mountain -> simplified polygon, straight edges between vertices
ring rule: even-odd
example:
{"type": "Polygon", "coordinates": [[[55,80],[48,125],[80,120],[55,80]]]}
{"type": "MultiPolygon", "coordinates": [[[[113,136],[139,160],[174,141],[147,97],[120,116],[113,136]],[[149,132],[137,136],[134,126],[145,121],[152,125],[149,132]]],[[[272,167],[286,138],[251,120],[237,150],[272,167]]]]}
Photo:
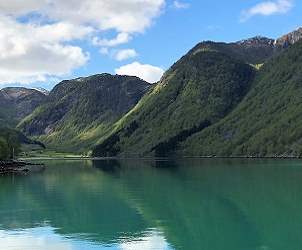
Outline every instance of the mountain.
{"type": "Polygon", "coordinates": [[[162,79],[153,90],[146,94],[134,109],[129,113],[112,128],[113,133],[98,146],[94,150],[93,154],[96,156],[113,156],[121,154],[128,155],[144,155],[153,154],[157,156],[164,156],[171,151],[173,151],[178,142],[184,140],[192,134],[202,130],[210,126],[226,116],[241,100],[249,90],[256,71],[255,68],[246,63],[217,50],[207,49],[201,49],[197,46],[175,64],[167,71],[162,79]]]}
{"type": "Polygon", "coordinates": [[[43,88],[39,87],[37,88],[31,88],[38,91],[47,96],[49,95],[49,91],[43,88]]]}
{"type": "Polygon", "coordinates": [[[294,44],[300,40],[302,39],[302,28],[300,28],[292,32],[287,34],[276,40],[275,39],[274,46],[277,47],[285,48],[287,47],[294,44]]]}
{"type": "Polygon", "coordinates": [[[293,32],[285,36],[291,38],[288,46],[279,39],[275,40],[261,37],[257,37],[229,44],[225,43],[204,42],[197,45],[167,71],[162,79],[153,90],[146,94],[135,108],[113,126],[110,135],[103,138],[100,144],[93,149],[93,156],[171,156],[175,155],[190,156],[206,156],[210,155],[223,156],[235,155],[239,156],[254,155],[259,156],[282,155],[297,155],[302,149],[299,117],[302,111],[300,105],[301,89],[301,67],[302,43],[293,32]],[[259,64],[263,67],[254,67],[259,64]]]}
{"type": "Polygon", "coordinates": [[[301,100],[302,92],[302,40],[289,47],[278,56],[267,62],[260,70],[257,75],[249,92],[243,100],[232,112],[232,113],[213,126],[203,131],[192,136],[181,145],[180,150],[186,155],[199,155],[238,156],[302,156],[302,104],[301,100]]]}
{"type": "Polygon", "coordinates": [[[38,90],[19,87],[10,87],[8,88],[4,88],[0,90],[0,126],[13,127],[25,117],[33,112],[33,110],[43,103],[46,99],[46,95],[38,90]]]}
{"type": "Polygon", "coordinates": [[[267,59],[273,56],[276,52],[276,48],[274,44],[275,40],[259,36],[248,39],[236,42],[228,43],[207,41],[197,44],[193,49],[194,53],[201,51],[209,50],[214,51],[218,51],[227,55],[231,57],[252,65],[256,65],[264,63],[267,59]]]}
{"type": "MultiPolygon", "coordinates": [[[[63,81],[56,86],[50,93],[37,92],[43,96],[42,105],[38,104],[36,109],[18,124],[18,128],[27,135],[43,142],[52,148],[62,151],[86,152],[92,149],[92,156],[204,156],[212,155],[221,156],[245,156],[300,155],[302,151],[299,116],[301,107],[299,102],[301,74],[301,47],[302,29],[298,29],[276,40],[259,36],[231,43],[206,41],[199,43],[169,69],[157,84],[152,85],[136,77],[103,74],[63,81]]],[[[0,91],[0,104],[10,96],[7,92],[0,91]]]]}
{"type": "Polygon", "coordinates": [[[38,107],[32,114],[27,117],[19,124],[18,128],[28,135],[33,136],[44,142],[49,146],[57,149],[69,151],[86,151],[104,135],[110,131],[110,126],[118,120],[136,105],[141,98],[152,86],[148,83],[136,77],[112,75],[108,74],[101,74],[88,77],[62,81],[49,93],[46,103],[38,107]]]}

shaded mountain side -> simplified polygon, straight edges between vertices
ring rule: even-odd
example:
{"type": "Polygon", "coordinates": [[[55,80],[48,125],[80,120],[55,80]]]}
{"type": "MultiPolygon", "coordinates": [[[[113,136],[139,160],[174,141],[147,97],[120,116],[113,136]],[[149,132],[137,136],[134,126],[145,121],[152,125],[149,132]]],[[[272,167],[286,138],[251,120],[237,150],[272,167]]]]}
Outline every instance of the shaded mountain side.
{"type": "Polygon", "coordinates": [[[9,88],[4,88],[0,90],[0,126],[6,126],[15,127],[23,118],[32,113],[35,108],[44,103],[47,98],[46,94],[34,89],[29,89],[21,87],[7,87],[9,88]]]}
{"type": "Polygon", "coordinates": [[[85,151],[100,139],[104,133],[108,133],[111,125],[118,120],[132,108],[133,108],[145,93],[151,88],[150,84],[136,77],[122,76],[115,76],[108,74],[97,75],[61,82],[51,91],[45,104],[40,106],[30,115],[23,120],[18,126],[26,135],[33,136],[44,142],[51,147],[62,150],[85,151]]]}
{"type": "Polygon", "coordinates": [[[184,142],[179,150],[182,155],[205,155],[230,156],[302,156],[302,103],[301,99],[302,93],[302,41],[300,41],[290,47],[277,57],[272,59],[263,66],[259,72],[248,94],[233,112],[215,125],[199,133],[195,134],[184,142]]]}
{"type": "Polygon", "coordinates": [[[194,53],[190,52],[169,69],[155,88],[146,95],[143,98],[136,107],[115,125],[114,132],[99,145],[94,148],[93,155],[98,156],[133,155],[145,155],[166,156],[173,152],[177,143],[185,139],[191,135],[217,122],[227,114],[238,104],[248,91],[255,74],[255,69],[251,66],[218,51],[198,50],[194,53]]]}
{"type": "Polygon", "coordinates": [[[44,144],[40,142],[31,139],[27,137],[23,134],[15,129],[5,128],[1,127],[3,128],[0,128],[0,160],[5,160],[13,157],[18,155],[20,153],[21,149],[21,145],[33,145],[38,146],[41,148],[45,148],[44,144]]]}

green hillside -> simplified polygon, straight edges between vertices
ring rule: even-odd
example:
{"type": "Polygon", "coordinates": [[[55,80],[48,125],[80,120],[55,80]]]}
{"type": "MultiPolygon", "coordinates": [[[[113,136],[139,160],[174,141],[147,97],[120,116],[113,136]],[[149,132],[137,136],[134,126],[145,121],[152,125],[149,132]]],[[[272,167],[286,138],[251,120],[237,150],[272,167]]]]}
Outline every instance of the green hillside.
{"type": "Polygon", "coordinates": [[[217,124],[201,132],[196,134],[184,142],[180,150],[186,155],[249,156],[302,156],[302,103],[301,99],[302,93],[302,43],[301,41],[286,50],[279,56],[268,61],[261,69],[257,75],[251,89],[248,94],[235,110],[217,124]]]}
{"type": "Polygon", "coordinates": [[[174,151],[178,143],[184,140],[192,134],[202,130],[226,116],[241,100],[249,90],[251,82],[254,78],[255,70],[253,67],[226,54],[215,50],[206,50],[194,49],[185,56],[168,70],[159,84],[140,101],[138,105],[124,118],[115,124],[115,132],[94,149],[93,155],[98,156],[131,155],[144,155],[167,156],[174,151]]]}
{"type": "Polygon", "coordinates": [[[277,40],[261,37],[256,37],[232,43],[219,43],[208,41],[199,43],[168,70],[157,84],[152,85],[136,77],[103,74],[61,82],[52,90],[46,100],[19,124],[18,128],[27,135],[46,144],[49,149],[63,152],[86,153],[92,150],[92,156],[154,156],[158,157],[181,156],[300,156],[302,151],[300,127],[302,123],[299,118],[302,113],[302,105],[299,100],[302,93],[301,76],[301,34],[299,30],[288,34],[277,40]]]}
{"type": "Polygon", "coordinates": [[[39,107],[19,124],[18,128],[22,130],[25,134],[33,137],[45,143],[47,147],[58,150],[68,152],[84,152],[89,150],[102,136],[110,131],[111,125],[121,118],[127,112],[136,105],[141,98],[150,88],[150,84],[136,77],[122,76],[114,76],[107,74],[101,74],[88,77],[60,82],[50,93],[47,102],[39,107]]]}
{"type": "Polygon", "coordinates": [[[299,129],[302,124],[299,118],[302,113],[302,105],[300,101],[301,91],[301,63],[302,41],[287,48],[276,47],[271,51],[272,42],[263,38],[254,38],[231,44],[207,42],[199,44],[171,68],[152,92],[145,96],[139,104],[125,117],[118,122],[113,129],[113,133],[94,149],[93,156],[120,156],[145,155],[162,157],[175,155],[192,156],[272,156],[279,155],[294,156],[302,154],[301,135],[299,129]],[[264,65],[256,70],[255,64],[264,65]],[[262,44],[269,44],[268,48],[262,44]],[[263,48],[262,58],[260,52],[263,48]]]}

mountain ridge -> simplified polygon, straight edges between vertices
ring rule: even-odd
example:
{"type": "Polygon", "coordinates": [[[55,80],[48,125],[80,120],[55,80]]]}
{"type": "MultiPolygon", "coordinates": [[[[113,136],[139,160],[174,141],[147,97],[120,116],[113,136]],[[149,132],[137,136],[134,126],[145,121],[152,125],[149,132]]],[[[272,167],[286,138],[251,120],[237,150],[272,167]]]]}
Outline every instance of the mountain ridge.
{"type": "MultiPolygon", "coordinates": [[[[283,60],[290,60],[285,56],[289,51],[293,50],[301,44],[300,40],[294,41],[292,45],[277,48],[277,54],[274,40],[258,37],[255,39],[250,39],[235,43],[226,44],[226,43],[203,42],[197,45],[168,70],[157,87],[157,94],[153,94],[157,100],[153,102],[155,104],[148,104],[147,97],[135,110],[131,112],[127,120],[122,120],[119,125],[115,128],[115,132],[94,149],[93,156],[129,156],[133,155],[144,156],[148,155],[164,157],[176,154],[186,156],[190,155],[194,156],[219,155],[215,153],[215,147],[211,151],[202,151],[199,145],[206,145],[192,141],[192,145],[196,145],[196,149],[188,150],[190,143],[186,144],[188,140],[196,134],[206,131],[212,131],[211,128],[228,117],[241,103],[246,98],[244,93],[242,99],[227,112],[217,120],[201,119],[201,114],[193,112],[184,112],[191,104],[183,103],[177,108],[181,115],[174,118],[172,114],[176,112],[171,109],[167,112],[166,116],[160,115],[164,109],[176,103],[178,99],[182,97],[182,90],[176,90],[172,104],[165,104],[161,106],[161,92],[166,86],[175,85],[177,81],[181,81],[181,76],[175,79],[175,76],[185,68],[183,62],[188,61],[193,61],[193,58],[199,55],[207,55],[199,60],[203,63],[198,66],[198,71],[203,72],[201,77],[206,77],[206,83],[199,80],[193,89],[198,92],[201,85],[209,91],[213,86],[207,84],[212,81],[207,75],[209,68],[222,59],[216,58],[215,62],[204,64],[214,52],[215,53],[247,65],[254,63],[274,64],[274,67],[279,67],[273,63],[280,58],[283,60]],[[180,125],[192,121],[192,116],[200,117],[199,122],[192,123],[188,126],[180,125]],[[148,117],[148,113],[152,114],[152,108],[160,110],[153,115],[148,117]],[[175,119],[179,126],[169,122],[175,119]],[[146,124],[152,124],[149,128],[146,124]],[[166,127],[163,132],[159,132],[166,127]],[[250,54],[245,53],[253,51],[250,54]],[[201,154],[202,152],[206,152],[206,154],[201,154]],[[158,123],[162,125],[157,126],[158,123]],[[182,147],[181,152],[179,148],[182,147]]],[[[246,96],[252,90],[263,70],[256,70],[256,77],[251,77],[251,90],[248,90],[246,96]]],[[[226,72],[220,71],[221,65],[213,71],[220,77],[224,77],[232,72],[229,68],[226,72]]],[[[276,74],[283,72],[287,74],[288,65],[282,64],[286,70],[276,69],[276,74]]],[[[185,88],[192,82],[193,78],[187,77],[184,84],[185,88]]],[[[230,151],[219,156],[226,156],[231,155],[232,145],[229,145],[230,151]]],[[[209,99],[209,104],[215,100],[214,96],[209,99]]],[[[203,109],[207,106],[199,104],[199,109],[203,109]]],[[[215,90],[223,89],[224,83],[215,90]]],[[[192,91],[189,95],[194,102],[192,91]]],[[[292,70],[291,74],[297,74],[298,72],[292,70]]],[[[214,115],[213,110],[209,114],[214,115]]],[[[219,80],[215,79],[212,84],[219,80]]],[[[273,90],[274,85],[270,86],[273,90]]],[[[217,97],[221,97],[219,93],[217,97]]],[[[204,111],[207,112],[208,108],[204,111]]]]}
{"type": "MultiPolygon", "coordinates": [[[[299,29],[277,39],[272,39],[260,36],[230,43],[206,41],[199,43],[167,70],[159,82],[152,85],[136,77],[113,75],[106,73],[63,81],[56,85],[46,98],[46,102],[41,105],[17,125],[25,134],[42,141],[54,149],[86,152],[92,148],[92,156],[156,156],[161,157],[186,154],[190,155],[190,150],[198,155],[203,152],[198,145],[199,134],[203,135],[204,131],[216,131],[211,129],[221,122],[230,117],[252,92],[264,71],[272,65],[272,71],[285,74],[295,74],[298,78],[298,72],[282,62],[293,60],[286,57],[288,51],[299,51],[298,46],[302,37],[299,29]],[[285,70],[280,69],[276,70],[278,66],[274,62],[279,59],[285,70]],[[188,141],[192,141],[192,145],[188,145],[188,141]]],[[[270,85],[271,91],[274,91],[274,85],[270,85]]],[[[207,151],[214,155],[215,151],[207,151]]],[[[273,75],[271,79],[277,80],[273,75]]],[[[267,99],[272,99],[268,94],[267,99]]]]}
{"type": "Polygon", "coordinates": [[[57,148],[68,150],[82,150],[81,145],[86,149],[95,142],[108,130],[111,124],[120,118],[132,108],[146,92],[150,89],[152,85],[136,77],[112,75],[105,73],[69,80],[65,80],[56,85],[49,94],[47,102],[34,111],[31,115],[26,118],[17,126],[27,135],[36,137],[51,146],[57,148]]]}

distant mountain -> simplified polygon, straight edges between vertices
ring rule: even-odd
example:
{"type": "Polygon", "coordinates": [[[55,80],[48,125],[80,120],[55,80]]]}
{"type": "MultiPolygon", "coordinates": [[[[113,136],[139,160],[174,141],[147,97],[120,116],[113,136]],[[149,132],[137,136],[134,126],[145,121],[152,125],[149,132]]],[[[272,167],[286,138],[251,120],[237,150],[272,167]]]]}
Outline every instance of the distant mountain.
{"type": "Polygon", "coordinates": [[[302,114],[302,107],[300,103],[301,91],[302,45],[297,32],[286,35],[288,44],[282,43],[280,39],[275,40],[261,37],[257,37],[229,44],[225,43],[205,42],[199,44],[169,69],[155,88],[144,96],[137,106],[113,126],[111,134],[103,138],[101,143],[93,149],[93,156],[130,156],[134,155],[167,156],[175,155],[192,156],[206,156],[210,155],[223,156],[245,156],[302,155],[302,136],[299,118],[302,114]],[[263,67],[255,67],[258,63],[263,67]]]}
{"type": "Polygon", "coordinates": [[[110,132],[110,127],[137,104],[141,97],[153,86],[148,83],[136,77],[124,76],[115,76],[108,74],[101,74],[88,77],[71,80],[67,80],[60,83],[49,93],[46,103],[37,108],[34,112],[21,122],[18,127],[29,136],[34,136],[40,139],[48,145],[62,150],[71,151],[69,150],[83,151],[87,150],[106,134],[110,132]]]}
{"type": "Polygon", "coordinates": [[[37,90],[19,87],[10,87],[8,88],[4,88],[0,90],[0,127],[6,126],[7,127],[13,127],[25,117],[33,112],[34,109],[43,103],[46,99],[46,95],[37,90]]]}
{"type": "Polygon", "coordinates": [[[37,87],[39,88],[31,88],[38,91],[47,96],[47,94],[48,96],[50,92],[47,90],[43,88],[37,87]]]}

